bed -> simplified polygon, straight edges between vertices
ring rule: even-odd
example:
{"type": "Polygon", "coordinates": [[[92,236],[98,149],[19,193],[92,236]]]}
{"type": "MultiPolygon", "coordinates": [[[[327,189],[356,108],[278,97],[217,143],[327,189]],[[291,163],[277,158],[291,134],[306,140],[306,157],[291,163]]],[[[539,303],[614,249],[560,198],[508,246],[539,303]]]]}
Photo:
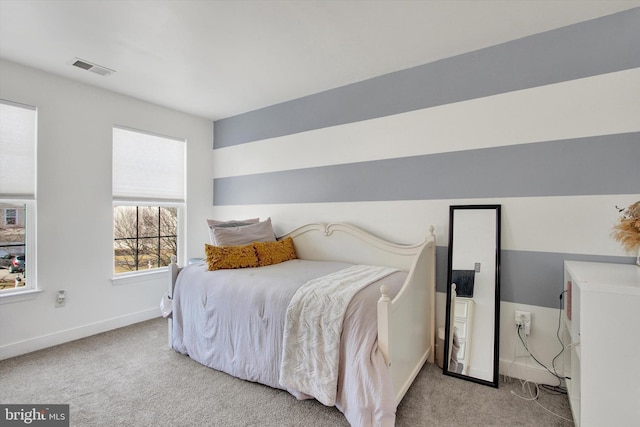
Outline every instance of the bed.
{"type": "Polygon", "coordinates": [[[173,312],[169,320],[169,344],[175,350],[205,365],[243,379],[286,390],[299,399],[315,398],[326,405],[335,405],[353,426],[394,425],[395,410],[425,362],[433,363],[435,334],[435,238],[432,227],[421,243],[407,245],[391,243],[350,224],[338,223],[328,224],[314,223],[302,226],[278,238],[279,242],[292,241],[297,258],[272,265],[211,271],[203,260],[181,268],[173,261],[169,267],[170,283],[169,292],[173,299],[173,312]],[[318,332],[329,322],[294,318],[295,313],[309,311],[292,309],[305,288],[329,294],[322,296],[314,295],[311,300],[327,299],[329,304],[316,309],[322,317],[339,305],[333,300],[342,290],[340,283],[346,272],[369,277],[346,300],[342,318],[333,327],[338,329],[338,345],[328,332],[318,332]],[[317,357],[336,359],[335,367],[317,357]],[[321,347],[321,354],[313,353],[308,347],[321,347]],[[302,352],[296,340],[302,341],[302,352]]]}

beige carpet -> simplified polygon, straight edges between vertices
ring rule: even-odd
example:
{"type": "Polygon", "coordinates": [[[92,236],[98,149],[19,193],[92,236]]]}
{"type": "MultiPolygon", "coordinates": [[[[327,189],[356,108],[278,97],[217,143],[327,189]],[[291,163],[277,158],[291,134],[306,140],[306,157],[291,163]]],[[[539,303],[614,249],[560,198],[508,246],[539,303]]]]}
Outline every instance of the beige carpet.
{"type": "MultiPolygon", "coordinates": [[[[70,404],[71,426],[278,426],[349,426],[342,414],[336,408],[326,407],[314,400],[299,401],[286,392],[239,380],[201,365],[167,348],[166,320],[156,319],[0,362],[0,403],[54,404],[59,403],[70,404]]],[[[571,418],[566,396],[542,392],[537,402],[523,400],[513,395],[512,391],[523,396],[520,381],[501,382],[499,390],[443,375],[437,366],[428,364],[419,375],[397,410],[397,426],[567,426],[574,425],[551,414],[540,405],[566,418],[571,418]]]]}

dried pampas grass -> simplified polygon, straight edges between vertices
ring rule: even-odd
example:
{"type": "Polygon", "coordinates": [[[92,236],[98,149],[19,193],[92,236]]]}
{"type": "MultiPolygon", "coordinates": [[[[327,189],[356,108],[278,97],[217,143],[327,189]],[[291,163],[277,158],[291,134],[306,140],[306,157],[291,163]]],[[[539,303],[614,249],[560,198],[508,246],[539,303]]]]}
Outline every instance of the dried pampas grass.
{"type": "Polygon", "coordinates": [[[615,240],[621,243],[626,252],[637,255],[637,251],[640,250],[640,200],[625,209],[618,208],[622,215],[619,220],[618,224],[613,227],[612,235],[615,240]]]}

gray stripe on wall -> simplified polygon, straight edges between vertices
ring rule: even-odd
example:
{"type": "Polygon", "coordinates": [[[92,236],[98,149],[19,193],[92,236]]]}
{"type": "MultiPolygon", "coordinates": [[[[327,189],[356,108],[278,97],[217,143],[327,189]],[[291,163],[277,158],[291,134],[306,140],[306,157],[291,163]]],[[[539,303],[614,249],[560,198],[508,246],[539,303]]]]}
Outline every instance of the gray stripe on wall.
{"type": "MultiPolygon", "coordinates": [[[[571,260],[595,262],[605,262],[633,264],[634,257],[623,257],[592,255],[559,253],[526,251],[502,250],[500,275],[501,283],[501,301],[552,308],[560,308],[560,295],[563,291],[564,271],[564,260],[571,260]]],[[[436,291],[446,293],[446,289],[448,265],[448,247],[438,246],[436,252],[436,291]]]]}
{"type": "Polygon", "coordinates": [[[389,74],[217,121],[214,125],[214,149],[316,129],[391,115],[471,99],[633,68],[640,67],[640,7],[630,10],[546,32],[389,74]]]}
{"type": "Polygon", "coordinates": [[[214,179],[214,205],[274,204],[373,201],[454,199],[477,198],[564,196],[638,193],[640,186],[640,132],[629,133],[471,150],[283,171],[214,179]]]}
{"type": "Polygon", "coordinates": [[[622,257],[574,254],[543,252],[515,251],[501,251],[501,301],[553,308],[560,308],[560,295],[563,291],[564,271],[564,260],[571,260],[595,262],[608,262],[633,264],[634,258],[630,257],[622,257]]]}

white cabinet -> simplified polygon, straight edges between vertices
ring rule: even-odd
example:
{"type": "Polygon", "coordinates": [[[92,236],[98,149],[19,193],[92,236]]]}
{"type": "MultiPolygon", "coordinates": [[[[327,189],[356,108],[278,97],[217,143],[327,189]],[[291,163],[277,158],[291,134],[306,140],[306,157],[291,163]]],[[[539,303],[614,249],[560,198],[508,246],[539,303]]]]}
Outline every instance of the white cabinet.
{"type": "Polygon", "coordinates": [[[565,261],[565,309],[563,314],[568,340],[565,358],[568,394],[576,426],[613,426],[620,427],[640,425],[640,269],[637,265],[565,261]]]}

